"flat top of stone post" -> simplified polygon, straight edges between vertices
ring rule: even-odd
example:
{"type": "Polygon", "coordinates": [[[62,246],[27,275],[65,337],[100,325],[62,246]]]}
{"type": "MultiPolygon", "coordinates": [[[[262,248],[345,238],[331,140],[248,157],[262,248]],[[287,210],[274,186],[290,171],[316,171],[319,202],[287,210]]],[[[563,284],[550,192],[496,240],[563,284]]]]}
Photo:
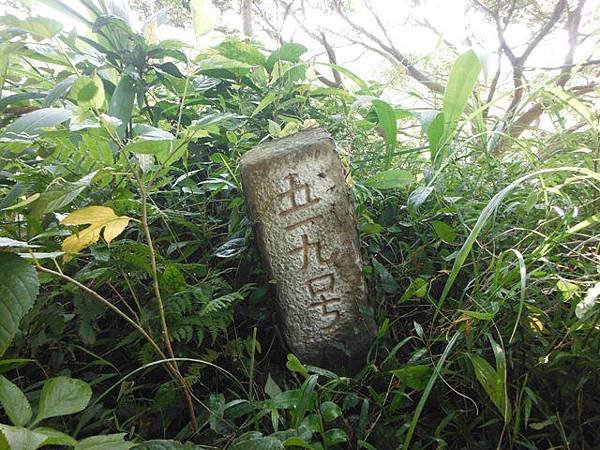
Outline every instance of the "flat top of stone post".
{"type": "Polygon", "coordinates": [[[265,142],[242,155],[241,164],[246,166],[256,164],[270,159],[274,159],[310,147],[319,147],[325,145],[333,145],[332,137],[322,128],[315,128],[301,131],[293,135],[265,142]]]}

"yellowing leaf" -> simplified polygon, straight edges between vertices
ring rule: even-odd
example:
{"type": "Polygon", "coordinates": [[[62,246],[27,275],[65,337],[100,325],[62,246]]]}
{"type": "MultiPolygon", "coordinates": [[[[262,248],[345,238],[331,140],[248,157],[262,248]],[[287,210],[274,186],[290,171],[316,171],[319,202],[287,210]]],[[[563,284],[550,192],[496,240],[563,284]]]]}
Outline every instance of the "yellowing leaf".
{"type": "Polygon", "coordinates": [[[77,210],[67,215],[60,223],[64,225],[76,225],[100,223],[115,219],[117,216],[111,208],[102,206],[91,206],[77,210]]]}
{"type": "Polygon", "coordinates": [[[155,44],[159,42],[157,34],[158,21],[156,16],[154,16],[145,23],[142,28],[142,32],[146,41],[150,44],[155,44]]]}
{"type": "MultiPolygon", "coordinates": [[[[72,212],[60,222],[64,225],[82,225],[89,224],[90,226],[68,237],[63,241],[62,250],[68,253],[75,253],[85,248],[98,241],[102,230],[104,239],[108,243],[115,239],[118,235],[122,233],[128,224],[131,218],[127,216],[117,216],[111,208],[102,206],[90,206],[72,212]]],[[[66,255],[65,262],[71,259],[66,255]]]]}
{"type": "Polygon", "coordinates": [[[106,224],[104,229],[103,236],[106,242],[109,243],[113,240],[120,234],[122,233],[128,224],[130,219],[129,217],[120,217],[113,220],[106,224]]]}
{"type": "Polygon", "coordinates": [[[532,316],[528,318],[529,325],[532,330],[539,332],[543,332],[545,328],[543,323],[538,317],[532,316]]]}
{"type": "Polygon", "coordinates": [[[89,227],[72,235],[66,238],[63,242],[62,247],[62,251],[69,253],[74,253],[78,252],[82,249],[85,248],[98,241],[100,235],[101,227],[89,227]]]}

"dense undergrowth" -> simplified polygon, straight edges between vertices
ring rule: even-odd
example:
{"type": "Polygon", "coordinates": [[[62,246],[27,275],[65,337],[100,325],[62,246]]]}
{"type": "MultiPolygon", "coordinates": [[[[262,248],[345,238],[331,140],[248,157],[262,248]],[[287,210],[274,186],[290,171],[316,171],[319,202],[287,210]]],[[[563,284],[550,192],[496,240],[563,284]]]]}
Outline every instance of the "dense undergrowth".
{"type": "Polygon", "coordinates": [[[57,1],[54,5],[94,31],[86,36],[64,30],[51,19],[2,18],[0,53],[0,298],[1,402],[3,409],[1,448],[35,449],[44,446],[104,449],[211,448],[247,449],[548,448],[598,448],[600,412],[598,308],[598,112],[586,99],[548,91],[544,100],[556,130],[508,141],[483,114],[477,94],[481,66],[473,51],[460,56],[450,73],[438,113],[406,110],[378,99],[381,88],[338,68],[354,87],[351,92],[319,85],[313,64],[303,61],[304,46],[288,43],[273,53],[234,38],[199,52],[178,41],[153,42],[151,33],[136,32],[114,11],[83,0],[89,19],[57,1]],[[358,221],[372,313],[380,328],[359,374],[336,373],[304,365],[288,352],[277,328],[272,285],[261,270],[243,200],[238,170],[239,156],[262,141],[319,125],[333,134],[345,163],[358,221]],[[571,116],[584,123],[573,132],[564,123],[571,116]]]}

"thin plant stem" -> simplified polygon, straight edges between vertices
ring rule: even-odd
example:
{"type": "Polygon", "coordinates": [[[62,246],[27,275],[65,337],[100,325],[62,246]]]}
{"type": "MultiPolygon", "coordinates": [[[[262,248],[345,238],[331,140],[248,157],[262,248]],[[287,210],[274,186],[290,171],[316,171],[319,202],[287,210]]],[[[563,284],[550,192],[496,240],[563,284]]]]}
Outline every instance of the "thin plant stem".
{"type": "Polygon", "coordinates": [[[140,193],[142,209],[141,223],[143,228],[150,255],[152,283],[159,311],[162,339],[168,355],[173,361],[174,374],[178,382],[181,385],[191,421],[191,427],[193,432],[197,432],[197,425],[193,403],[190,391],[190,387],[182,375],[175,359],[175,355],[170,341],[167,321],[158,278],[158,272],[156,260],[156,252],[153,243],[148,222],[148,217],[147,204],[148,194],[144,185],[137,171],[134,169],[134,173],[140,193]]]}

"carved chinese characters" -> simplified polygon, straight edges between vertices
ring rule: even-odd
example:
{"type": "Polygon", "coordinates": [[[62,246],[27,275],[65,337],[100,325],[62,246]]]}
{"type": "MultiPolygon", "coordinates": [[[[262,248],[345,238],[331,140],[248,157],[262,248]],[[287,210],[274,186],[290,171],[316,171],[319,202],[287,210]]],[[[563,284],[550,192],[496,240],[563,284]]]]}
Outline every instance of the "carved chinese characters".
{"type": "Polygon", "coordinates": [[[362,271],[354,216],[349,202],[343,168],[330,137],[322,130],[308,130],[286,138],[261,145],[242,156],[241,171],[247,206],[255,226],[258,245],[270,276],[275,281],[283,333],[290,348],[305,362],[329,367],[358,365],[367,350],[375,325],[366,308],[366,289],[362,271]]]}

